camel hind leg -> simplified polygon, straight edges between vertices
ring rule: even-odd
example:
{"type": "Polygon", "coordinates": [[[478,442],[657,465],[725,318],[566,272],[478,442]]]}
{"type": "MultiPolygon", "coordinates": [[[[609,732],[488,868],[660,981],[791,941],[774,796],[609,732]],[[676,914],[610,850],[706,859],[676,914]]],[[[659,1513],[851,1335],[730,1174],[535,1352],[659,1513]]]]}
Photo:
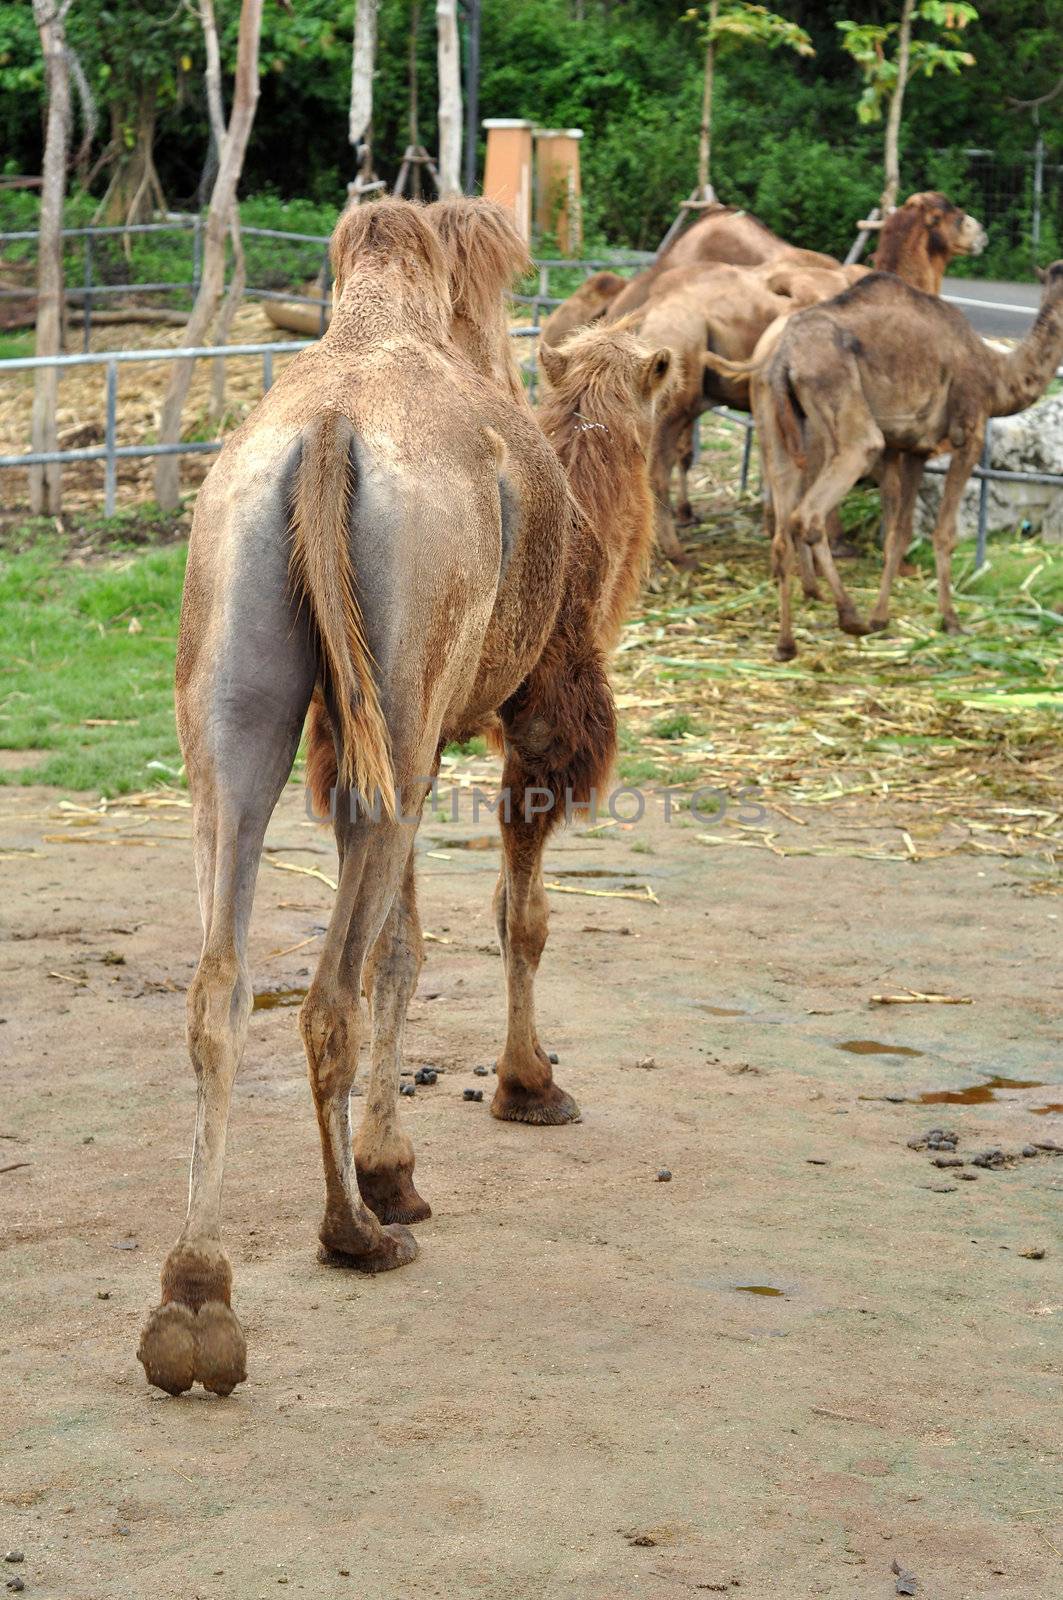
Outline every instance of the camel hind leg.
{"type": "Polygon", "coordinates": [[[924,469],[924,458],[906,453],[892,452],[884,465],[881,486],[884,527],[884,566],[879,592],[868,623],[872,631],[882,631],[888,626],[890,596],[902,561],[911,543],[915,504],[924,469]]]}
{"type": "Polygon", "coordinates": [[[245,1339],[230,1304],[232,1272],[221,1241],[221,1192],[232,1087],[242,1058],[253,1000],[246,958],[247,933],[264,831],[293,762],[312,683],[313,664],[304,640],[300,640],[285,606],[277,605],[276,623],[284,642],[266,675],[256,660],[253,629],[208,644],[198,654],[209,666],[178,690],[178,710],[193,805],[193,836],[204,936],[202,955],[187,995],[187,1040],[197,1087],[197,1108],[187,1214],[184,1229],[163,1266],[161,1303],[144,1324],[137,1354],[151,1383],[176,1395],[198,1381],[218,1394],[228,1394],[245,1376],[245,1339]]]}
{"type": "MultiPolygon", "coordinates": [[[[359,814],[351,818],[343,796],[335,819],[340,855],[339,884],[321,958],[299,1016],[321,1141],[325,1183],[325,1211],[319,1233],[321,1262],[373,1274],[400,1266],[417,1256],[416,1242],[406,1226],[384,1225],[366,1205],[359,1190],[351,1137],[350,1096],[356,1074],[362,1030],[361,995],[365,961],[382,931],[402,886],[414,832],[405,822],[359,814]]],[[[385,1015],[385,990],[402,992],[393,971],[380,970],[379,999],[382,1020],[385,1015]]],[[[394,1053],[379,1045],[376,1064],[394,1053]]],[[[388,1091],[375,1074],[375,1088],[382,1099],[388,1091]]]]}
{"type": "Polygon", "coordinates": [[[365,987],[371,1002],[371,1061],[366,1106],[354,1146],[357,1182],[363,1200],[383,1223],[410,1223],[431,1217],[431,1207],[419,1196],[413,1182],[414,1148],[398,1119],[398,1093],[407,1009],[423,962],[423,944],[416,895],[414,852],[411,847],[400,888],[367,963],[365,987]]]}
{"type": "Polygon", "coordinates": [[[838,573],[826,536],[828,520],[854,484],[867,474],[885,446],[885,439],[866,403],[854,364],[822,374],[803,374],[794,384],[805,418],[805,436],[809,463],[804,490],[790,520],[791,536],[812,546],[817,571],[826,579],[837,607],[839,625],[846,634],[863,635],[870,630],[862,620],[838,573]]]}
{"type": "Polygon", "coordinates": [[[981,453],[984,437],[984,424],[971,430],[963,442],[954,448],[945,480],[942,498],[932,536],[935,558],[938,600],[942,627],[948,633],[961,633],[963,629],[955,610],[951,590],[951,561],[956,542],[956,520],[964,489],[981,453]]]}

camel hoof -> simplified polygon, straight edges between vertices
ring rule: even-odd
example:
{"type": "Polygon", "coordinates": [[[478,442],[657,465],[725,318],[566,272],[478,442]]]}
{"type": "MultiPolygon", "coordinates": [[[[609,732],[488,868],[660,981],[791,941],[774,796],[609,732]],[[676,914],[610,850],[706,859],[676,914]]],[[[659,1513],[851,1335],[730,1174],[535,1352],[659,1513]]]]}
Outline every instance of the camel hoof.
{"type": "Polygon", "coordinates": [[[152,1310],[141,1332],[137,1356],[144,1369],[148,1382],[172,1395],[178,1395],[192,1388],[196,1374],[196,1314],[186,1306],[172,1302],[152,1310]]]}
{"type": "Polygon", "coordinates": [[[370,1250],[356,1253],[332,1246],[322,1239],[317,1255],[318,1262],[324,1265],[348,1269],[371,1275],[396,1269],[414,1260],[420,1251],[416,1239],[407,1227],[396,1224],[383,1228],[383,1238],[370,1250]]]}
{"type": "Polygon", "coordinates": [[[536,1125],[561,1125],[581,1121],[581,1112],[574,1098],[555,1084],[550,1084],[543,1090],[535,1091],[526,1089],[517,1083],[508,1084],[500,1081],[490,1107],[492,1115],[499,1120],[507,1120],[536,1125]]]}
{"type": "Polygon", "coordinates": [[[951,635],[961,635],[965,633],[965,629],[956,616],[943,617],[941,624],[942,631],[951,635]]]}
{"type": "Polygon", "coordinates": [[[695,514],[691,506],[687,505],[679,508],[676,515],[676,526],[686,528],[697,526],[699,520],[695,514]]]}
{"type": "Polygon", "coordinates": [[[361,1167],[356,1164],[357,1182],[362,1199],[381,1222],[406,1224],[428,1220],[432,1214],[431,1206],[419,1194],[414,1186],[410,1170],[399,1168],[373,1170],[361,1167]]]}
{"type": "Polygon", "coordinates": [[[868,631],[872,633],[885,632],[889,626],[889,618],[877,618],[873,616],[869,619],[868,626],[868,631]]]}
{"type": "Polygon", "coordinates": [[[235,1386],[246,1380],[246,1342],[240,1324],[229,1306],[219,1301],[208,1301],[199,1309],[196,1320],[196,1376],[205,1389],[222,1396],[228,1396],[235,1386]]]}
{"type": "Polygon", "coordinates": [[[142,1332],[137,1354],[149,1383],[173,1395],[187,1392],[196,1380],[212,1392],[225,1396],[246,1379],[246,1344],[240,1324],[229,1306],[219,1300],[206,1301],[195,1313],[186,1305],[171,1300],[152,1312],[142,1332]]]}
{"type": "Polygon", "coordinates": [[[805,598],[814,601],[819,601],[821,598],[821,591],[818,585],[802,585],[802,591],[805,598]]]}
{"type": "Polygon", "coordinates": [[[793,641],[780,641],[776,646],[773,652],[773,657],[776,661],[783,662],[789,661],[795,658],[798,652],[796,645],[793,641]]]}
{"type": "Polygon", "coordinates": [[[838,621],[839,627],[845,634],[856,637],[866,636],[872,630],[869,624],[864,622],[856,613],[839,614],[838,621]]]}

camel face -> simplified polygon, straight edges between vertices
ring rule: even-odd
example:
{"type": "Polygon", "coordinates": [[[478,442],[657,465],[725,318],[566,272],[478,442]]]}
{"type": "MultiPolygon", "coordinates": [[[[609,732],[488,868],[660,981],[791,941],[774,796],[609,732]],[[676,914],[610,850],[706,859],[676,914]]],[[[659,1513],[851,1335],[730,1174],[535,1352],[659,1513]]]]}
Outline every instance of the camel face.
{"type": "Polygon", "coordinates": [[[957,254],[980,255],[986,247],[988,236],[982,224],[975,217],[965,213],[960,217],[955,236],[955,250],[957,254]]]}
{"type": "Polygon", "coordinates": [[[625,411],[634,423],[636,434],[643,451],[648,447],[655,411],[668,393],[673,379],[673,352],[667,347],[651,350],[620,325],[584,329],[569,338],[561,347],[546,345],[540,348],[540,363],[558,401],[573,408],[584,429],[604,428],[601,417],[625,411]]]}

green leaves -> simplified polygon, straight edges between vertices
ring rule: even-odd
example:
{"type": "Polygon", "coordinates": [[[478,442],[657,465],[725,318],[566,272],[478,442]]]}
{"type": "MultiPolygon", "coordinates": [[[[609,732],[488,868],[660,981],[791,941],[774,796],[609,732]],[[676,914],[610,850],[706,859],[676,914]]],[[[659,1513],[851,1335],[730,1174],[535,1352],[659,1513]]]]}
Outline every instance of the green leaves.
{"type": "MultiPolygon", "coordinates": [[[[929,78],[939,69],[954,75],[975,64],[975,57],[961,45],[961,36],[964,29],[979,17],[974,5],[943,0],[921,0],[912,9],[913,34],[910,45],[907,83],[917,76],[929,78]],[[917,35],[914,30],[920,22],[941,31],[942,39],[917,35]]],[[[857,64],[864,76],[864,88],[857,102],[857,117],[862,124],[878,122],[897,85],[898,64],[889,52],[895,46],[900,24],[858,24],[851,21],[839,21],[837,25],[843,47],[857,64]]]]}
{"type": "Polygon", "coordinates": [[[745,0],[720,0],[716,17],[704,18],[697,8],[690,8],[683,20],[701,22],[705,44],[748,43],[774,48],[787,47],[803,57],[815,54],[809,34],[797,24],[761,5],[749,3],[745,0]]]}

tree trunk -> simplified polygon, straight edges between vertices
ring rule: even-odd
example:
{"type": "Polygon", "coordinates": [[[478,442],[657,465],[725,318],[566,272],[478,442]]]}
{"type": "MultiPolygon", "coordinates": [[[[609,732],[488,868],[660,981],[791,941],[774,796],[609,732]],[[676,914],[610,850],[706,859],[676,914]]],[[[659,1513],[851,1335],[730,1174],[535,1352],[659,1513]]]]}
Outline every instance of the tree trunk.
{"type": "MultiPolygon", "coordinates": [[[[213,146],[219,163],[227,137],[222,88],[221,62],[213,0],[201,0],[201,17],[206,49],[205,85],[213,146]]],[[[228,291],[218,321],[214,342],[221,347],[226,344],[235,314],[242,300],[246,281],[246,267],[240,227],[239,206],[233,198],[229,225],[233,251],[233,268],[228,291]]],[[[213,367],[210,417],[212,422],[219,423],[224,413],[227,362],[222,358],[215,361],[213,367]]]]}
{"type": "Polygon", "coordinates": [[[718,16],[718,0],[711,0],[708,21],[708,36],[705,59],[702,110],[699,140],[698,173],[698,198],[703,199],[714,197],[711,185],[711,133],[713,102],[715,62],[715,26],[718,16]]]}
{"type": "MultiPolygon", "coordinates": [[[[61,348],[64,295],[62,252],[63,210],[70,122],[70,86],[66,55],[65,22],[70,0],[58,5],[54,0],[34,0],[33,9],[45,62],[48,97],[48,109],[39,217],[36,356],[56,356],[61,348]]],[[[58,368],[36,369],[31,428],[31,450],[37,453],[57,450],[58,368]]],[[[33,514],[58,514],[61,502],[61,468],[57,465],[30,467],[30,501],[33,514]]]]}
{"type": "MultiPolygon", "coordinates": [[[[116,102],[112,107],[111,157],[114,167],[109,185],[97,210],[97,219],[106,225],[129,225],[150,220],[154,210],[165,211],[166,202],[155,166],[153,152],[157,110],[157,85],[149,82],[139,90],[133,111],[116,102]],[[131,121],[134,128],[133,149],[126,149],[125,128],[131,121]]],[[[130,241],[126,238],[127,255],[130,241]]]]}
{"type": "MultiPolygon", "coordinates": [[[[410,21],[408,44],[408,90],[409,100],[408,123],[408,144],[414,150],[420,145],[419,128],[419,82],[417,49],[420,23],[420,0],[411,0],[410,21]]],[[[421,199],[421,166],[414,161],[410,175],[412,199],[417,200],[421,199]]]]}
{"type": "MultiPolygon", "coordinates": [[[[263,0],[242,0],[232,109],[207,218],[200,288],[182,339],[186,346],[202,345],[208,336],[224,289],[226,237],[230,227],[238,184],[256,109],[258,94],[258,62],[263,0]]],[[[182,412],[192,377],[192,364],[187,361],[175,361],[161,412],[159,442],[170,444],[179,442],[182,412]]],[[[163,510],[175,510],[179,500],[179,469],[177,456],[158,457],[154,473],[156,499],[163,510]]]]}
{"type": "Polygon", "coordinates": [[[899,32],[896,81],[889,108],[886,130],[885,155],[885,185],[880,202],[881,213],[885,218],[896,207],[899,188],[899,135],[904,97],[908,78],[912,19],[914,0],[904,0],[899,32]]]}
{"type": "Polygon", "coordinates": [[[438,127],[439,131],[439,185],[441,197],[461,194],[462,109],[460,49],[457,22],[456,0],[436,0],[439,97],[438,127]]]}
{"type": "Polygon", "coordinates": [[[466,12],[467,26],[464,185],[467,194],[474,193],[476,186],[477,148],[479,125],[480,54],[481,36],[481,0],[466,0],[466,12]]]}
{"type": "Polygon", "coordinates": [[[369,141],[373,106],[373,88],[377,43],[377,12],[378,0],[356,0],[349,123],[349,140],[358,161],[358,146],[369,141]]]}

